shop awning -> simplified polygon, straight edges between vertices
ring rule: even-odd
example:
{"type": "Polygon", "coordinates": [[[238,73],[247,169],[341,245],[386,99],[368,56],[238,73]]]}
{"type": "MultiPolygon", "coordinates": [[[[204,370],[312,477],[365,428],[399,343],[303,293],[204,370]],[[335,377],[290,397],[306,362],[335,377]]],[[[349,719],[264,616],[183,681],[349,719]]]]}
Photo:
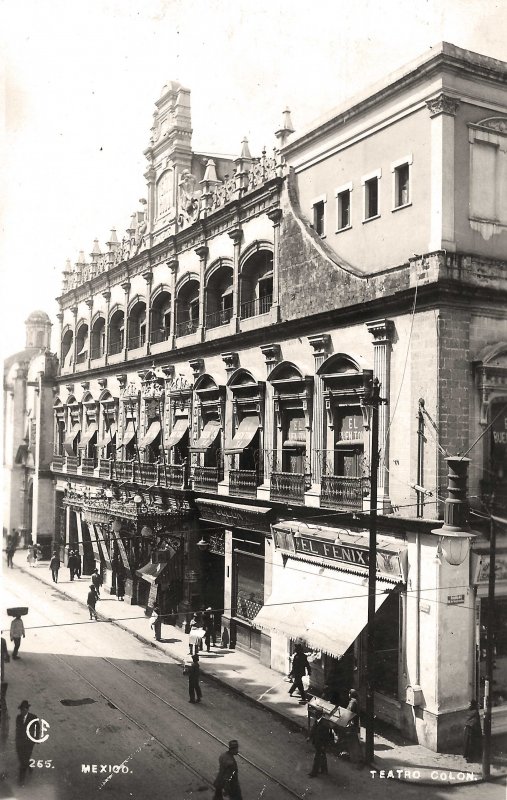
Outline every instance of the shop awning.
{"type": "Polygon", "coordinates": [[[241,454],[247,446],[251,443],[259,427],[259,420],[257,416],[248,416],[243,419],[240,424],[231,442],[225,449],[225,454],[241,454]]]}
{"type": "MultiPolygon", "coordinates": [[[[275,570],[275,588],[267,602],[252,621],[253,626],[266,630],[275,630],[294,640],[303,640],[312,648],[338,658],[342,656],[367,624],[368,608],[368,590],[367,579],[289,557],[283,569],[275,570]]],[[[395,584],[377,583],[376,610],[380,608],[394,588],[395,584]]]]}
{"type": "Polygon", "coordinates": [[[145,435],[141,440],[139,444],[139,449],[142,450],[153,443],[156,438],[160,433],[161,428],[161,424],[158,420],[152,422],[149,427],[145,435]]]}
{"type": "Polygon", "coordinates": [[[27,456],[28,454],[28,446],[25,442],[18,446],[15,458],[15,464],[22,464],[27,456]]]}
{"type": "Polygon", "coordinates": [[[162,573],[168,566],[167,562],[162,563],[149,563],[144,566],[136,571],[136,575],[152,584],[156,582],[162,573]]]}
{"type": "Polygon", "coordinates": [[[97,432],[97,424],[91,424],[83,435],[78,445],[78,449],[85,449],[88,445],[93,437],[97,432]]]}
{"type": "Polygon", "coordinates": [[[134,424],[131,420],[127,425],[127,426],[124,432],[123,438],[116,447],[126,446],[130,443],[135,436],[136,433],[134,424]]]}
{"type": "Polygon", "coordinates": [[[106,432],[105,430],[103,438],[98,441],[97,444],[98,447],[103,447],[108,445],[113,442],[117,432],[117,427],[115,424],[111,424],[110,428],[106,432]]]}
{"type": "Polygon", "coordinates": [[[177,419],[169,437],[165,443],[165,447],[169,449],[170,448],[176,446],[181,440],[185,434],[189,426],[188,417],[177,419]]]}
{"type": "Polygon", "coordinates": [[[207,423],[204,428],[199,439],[197,441],[193,446],[189,448],[190,452],[204,452],[209,449],[216,439],[220,432],[221,427],[219,420],[212,420],[207,423]]]}
{"type": "Polygon", "coordinates": [[[79,435],[81,428],[80,424],[75,424],[64,440],[64,450],[67,455],[75,455],[74,450],[74,443],[77,436],[79,435]]]}

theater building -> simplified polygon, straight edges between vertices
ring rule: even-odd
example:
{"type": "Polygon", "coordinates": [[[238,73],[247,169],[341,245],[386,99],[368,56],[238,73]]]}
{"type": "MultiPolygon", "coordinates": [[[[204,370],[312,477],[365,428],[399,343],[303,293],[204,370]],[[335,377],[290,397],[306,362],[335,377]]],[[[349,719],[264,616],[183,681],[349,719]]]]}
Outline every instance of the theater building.
{"type": "Polygon", "coordinates": [[[374,378],[380,383],[376,648],[376,714],[427,746],[439,750],[460,741],[467,704],[481,695],[479,618],[482,577],[476,552],[487,550],[488,496],[504,479],[504,439],[499,412],[507,398],[506,242],[507,210],[498,177],[506,167],[507,108],[504,63],[444,44],[300,133],[285,112],[273,151],[253,157],[245,140],[237,157],[210,156],[191,149],[190,90],[169,82],[157,102],[147,155],[146,199],[120,238],[113,229],[108,242],[66,269],[60,302],[61,355],[54,406],[56,505],[66,548],[81,547],[88,569],[99,563],[111,593],[123,578],[127,598],[149,608],[156,603],[180,625],[189,613],[211,605],[234,645],[280,673],[286,673],[296,641],[304,642],[313,660],[312,690],[343,697],[352,685],[363,695],[371,471],[371,391],[374,378]],[[464,534],[458,559],[445,544],[443,526],[450,456],[466,455],[474,537],[464,534]]]}

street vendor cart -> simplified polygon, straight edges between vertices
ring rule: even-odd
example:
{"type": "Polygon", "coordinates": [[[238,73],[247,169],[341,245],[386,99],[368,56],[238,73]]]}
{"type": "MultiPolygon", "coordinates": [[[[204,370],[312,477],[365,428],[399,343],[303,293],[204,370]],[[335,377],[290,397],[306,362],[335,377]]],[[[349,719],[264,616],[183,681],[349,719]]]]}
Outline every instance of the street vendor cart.
{"type": "Polygon", "coordinates": [[[317,697],[313,697],[308,703],[307,707],[308,713],[308,730],[309,732],[316,717],[317,710],[322,710],[323,714],[323,718],[333,734],[335,745],[333,749],[336,750],[337,754],[350,756],[351,761],[358,762],[362,760],[361,748],[359,742],[358,732],[356,726],[352,724],[357,717],[357,714],[345,708],[317,697]]]}

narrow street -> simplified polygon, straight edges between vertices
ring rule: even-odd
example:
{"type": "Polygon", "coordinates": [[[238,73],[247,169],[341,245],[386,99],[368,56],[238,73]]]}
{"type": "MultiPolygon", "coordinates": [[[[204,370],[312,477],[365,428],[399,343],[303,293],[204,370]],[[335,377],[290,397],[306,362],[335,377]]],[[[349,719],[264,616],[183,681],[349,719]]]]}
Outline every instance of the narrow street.
{"type": "MultiPolygon", "coordinates": [[[[9,619],[4,611],[8,606],[28,605],[30,610],[25,620],[26,638],[22,640],[19,662],[11,660],[6,667],[9,726],[2,729],[2,766],[1,797],[36,798],[42,800],[78,800],[98,797],[105,790],[111,798],[187,798],[212,796],[211,783],[216,773],[218,757],[228,740],[236,737],[240,743],[239,772],[244,800],[263,797],[284,800],[288,798],[385,797],[387,789],[392,798],[447,797],[474,798],[479,790],[485,800],[505,797],[505,786],[494,784],[447,789],[372,778],[367,768],[360,771],[334,757],[329,757],[329,776],[313,781],[307,777],[312,758],[312,749],[300,731],[292,732],[288,725],[214,682],[202,681],[203,701],[199,706],[188,704],[187,680],[182,674],[181,665],[108,622],[89,622],[86,609],[17,569],[4,575],[2,630],[8,629],[9,619]],[[14,743],[15,720],[19,703],[26,698],[31,704],[31,711],[50,724],[48,740],[34,747],[35,766],[24,788],[17,785],[17,765],[14,743]]],[[[105,597],[100,610],[107,614],[107,603],[116,601],[105,597]]]]}

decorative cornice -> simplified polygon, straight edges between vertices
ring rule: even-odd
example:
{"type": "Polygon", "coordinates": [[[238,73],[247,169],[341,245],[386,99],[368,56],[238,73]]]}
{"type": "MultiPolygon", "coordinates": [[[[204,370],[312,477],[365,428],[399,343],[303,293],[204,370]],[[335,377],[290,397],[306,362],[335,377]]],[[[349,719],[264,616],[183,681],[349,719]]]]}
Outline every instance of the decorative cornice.
{"type": "Polygon", "coordinates": [[[281,349],[279,344],[273,343],[275,344],[261,345],[260,349],[264,356],[268,366],[278,363],[281,357],[281,349]]]}
{"type": "Polygon", "coordinates": [[[270,209],[267,213],[268,218],[269,218],[275,227],[280,224],[283,213],[281,209],[277,207],[270,209]]]}
{"type": "Polygon", "coordinates": [[[207,257],[209,250],[209,248],[205,245],[200,245],[194,249],[198,257],[202,260],[203,260],[207,257]]]}
{"type": "Polygon", "coordinates": [[[189,364],[191,368],[195,379],[201,374],[204,369],[204,359],[200,358],[189,360],[189,364]]]}
{"type": "Polygon", "coordinates": [[[99,386],[99,387],[103,389],[107,387],[107,378],[105,377],[100,377],[102,378],[98,378],[97,382],[99,386]]]}
{"type": "Polygon", "coordinates": [[[125,388],[127,381],[127,374],[125,373],[121,373],[116,375],[116,378],[119,384],[120,389],[122,390],[125,388]]]}
{"type": "Polygon", "coordinates": [[[74,384],[70,383],[65,385],[66,391],[67,389],[68,394],[73,394],[74,392],[74,384]]]}
{"type": "Polygon", "coordinates": [[[241,241],[243,236],[243,232],[241,228],[237,227],[235,227],[227,232],[229,237],[230,237],[235,245],[240,244],[241,241]]]}
{"type": "Polygon", "coordinates": [[[84,391],[88,391],[90,387],[90,382],[88,381],[82,381],[81,384],[80,384],[84,391]]]}
{"type": "Polygon", "coordinates": [[[447,114],[445,115],[455,116],[457,109],[460,104],[460,99],[441,93],[439,95],[426,101],[426,104],[430,112],[430,117],[434,117],[441,114],[447,114]]]}
{"type": "Polygon", "coordinates": [[[394,329],[394,323],[392,320],[384,318],[385,319],[379,319],[365,324],[368,330],[372,335],[374,339],[374,345],[379,345],[387,343],[391,341],[392,336],[394,329]]]}

